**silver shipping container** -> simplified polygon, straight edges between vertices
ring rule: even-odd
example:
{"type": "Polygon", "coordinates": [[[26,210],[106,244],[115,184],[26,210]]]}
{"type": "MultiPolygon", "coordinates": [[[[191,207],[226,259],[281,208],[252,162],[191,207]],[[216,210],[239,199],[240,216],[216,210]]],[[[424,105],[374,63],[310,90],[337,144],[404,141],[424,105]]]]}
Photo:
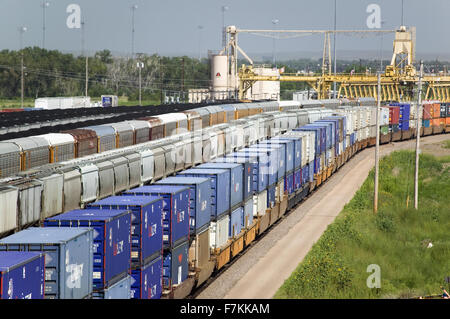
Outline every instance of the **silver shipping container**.
{"type": "Polygon", "coordinates": [[[110,161],[106,160],[99,162],[95,163],[98,169],[98,177],[99,187],[98,198],[101,199],[115,194],[114,189],[115,185],[114,172],[114,164],[110,161]]]}
{"type": "Polygon", "coordinates": [[[0,177],[7,177],[13,175],[17,173],[21,170],[20,163],[20,148],[18,145],[6,141],[0,143],[0,177]]]}
{"type": "Polygon", "coordinates": [[[175,141],[173,142],[175,157],[175,172],[179,172],[185,168],[185,151],[186,144],[181,141],[175,141]]]}
{"type": "Polygon", "coordinates": [[[45,139],[37,137],[28,137],[24,138],[21,138],[9,140],[9,141],[14,143],[20,147],[22,156],[23,157],[21,170],[27,170],[31,168],[41,166],[49,163],[49,144],[45,139]]]}
{"type": "Polygon", "coordinates": [[[17,202],[18,202],[19,190],[18,188],[4,186],[0,188],[0,203],[2,208],[0,214],[0,233],[3,233],[14,230],[18,227],[17,222],[18,207],[17,202]]]}
{"type": "Polygon", "coordinates": [[[63,210],[64,212],[80,208],[81,200],[82,189],[81,182],[81,175],[80,171],[76,168],[71,169],[63,172],[64,180],[64,193],[63,210]]]}
{"type": "Polygon", "coordinates": [[[81,201],[83,205],[89,202],[97,200],[99,192],[99,177],[97,165],[91,164],[80,165],[79,167],[81,175],[82,185],[82,194],[81,201]]]}
{"type": "Polygon", "coordinates": [[[141,156],[137,153],[133,153],[125,156],[128,160],[129,174],[129,188],[136,187],[141,185],[141,156]]]}
{"type": "Polygon", "coordinates": [[[160,147],[155,147],[151,149],[151,150],[153,154],[154,162],[154,167],[153,182],[157,180],[161,179],[166,176],[165,173],[165,159],[164,150],[160,147]]]}
{"type": "Polygon", "coordinates": [[[175,149],[174,145],[173,145],[169,143],[165,144],[160,147],[164,150],[165,162],[165,171],[164,175],[167,176],[171,175],[175,173],[175,166],[176,156],[175,149]]]}
{"type": "Polygon", "coordinates": [[[202,163],[210,162],[211,160],[211,144],[210,135],[209,131],[205,131],[204,129],[202,136],[202,163]]]}
{"type": "Polygon", "coordinates": [[[141,184],[145,183],[150,182],[153,180],[154,168],[154,158],[153,153],[150,149],[147,149],[143,150],[139,150],[139,152],[141,159],[141,184]]]}
{"type": "Polygon", "coordinates": [[[120,122],[118,123],[104,124],[110,126],[115,130],[116,136],[116,148],[120,148],[128,146],[133,145],[134,141],[134,131],[133,127],[130,123],[124,122],[120,122]]]}
{"type": "Polygon", "coordinates": [[[194,132],[192,136],[192,142],[193,140],[192,149],[192,157],[193,161],[192,166],[203,163],[202,162],[203,155],[202,148],[202,137],[201,132],[194,132]]]}
{"type": "Polygon", "coordinates": [[[41,181],[43,186],[42,193],[41,221],[42,220],[60,213],[63,212],[63,192],[64,178],[62,174],[52,174],[52,175],[40,178],[39,181],[41,181]]]}
{"type": "Polygon", "coordinates": [[[124,157],[120,157],[109,160],[113,163],[114,167],[114,181],[115,187],[114,191],[116,194],[125,190],[129,189],[129,178],[128,160],[124,157]]]}
{"type": "Polygon", "coordinates": [[[17,226],[22,227],[38,221],[39,221],[40,217],[41,207],[41,202],[42,184],[37,181],[32,180],[24,182],[24,183],[13,185],[18,188],[19,192],[18,210],[17,219],[17,226]]]}

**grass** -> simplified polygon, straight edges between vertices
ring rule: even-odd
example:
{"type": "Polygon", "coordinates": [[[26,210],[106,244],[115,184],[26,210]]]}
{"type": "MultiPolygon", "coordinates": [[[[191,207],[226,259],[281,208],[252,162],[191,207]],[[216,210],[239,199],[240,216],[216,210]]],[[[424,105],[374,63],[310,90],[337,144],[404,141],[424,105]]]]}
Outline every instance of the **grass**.
{"type": "Polygon", "coordinates": [[[443,147],[447,149],[450,149],[450,140],[447,140],[443,142],[443,147]]]}
{"type": "Polygon", "coordinates": [[[419,188],[419,211],[412,208],[414,201],[414,153],[409,151],[398,151],[383,159],[380,164],[379,212],[375,216],[372,211],[374,170],[370,172],[369,177],[333,223],[327,229],[302,262],[276,293],[275,298],[398,298],[437,294],[441,293],[440,286],[444,284],[444,278],[450,275],[450,210],[449,206],[450,182],[450,157],[437,158],[426,154],[420,155],[419,188]],[[367,267],[372,264],[379,265],[381,270],[381,288],[368,288],[366,282],[371,272],[367,272],[367,267]],[[432,247],[426,248],[431,241],[432,247]]]}

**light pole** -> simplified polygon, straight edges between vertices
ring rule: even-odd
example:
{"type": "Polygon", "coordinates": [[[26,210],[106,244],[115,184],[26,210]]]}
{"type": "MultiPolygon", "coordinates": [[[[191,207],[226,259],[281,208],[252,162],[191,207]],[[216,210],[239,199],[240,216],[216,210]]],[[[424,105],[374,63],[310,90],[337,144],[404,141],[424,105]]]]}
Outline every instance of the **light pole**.
{"type": "MultiPolygon", "coordinates": [[[[383,72],[383,51],[382,53],[383,47],[383,33],[381,33],[380,46],[380,72],[383,72]]],[[[381,25],[383,28],[383,25],[387,22],[384,20],[381,21],[381,25]]]]}
{"type": "Polygon", "coordinates": [[[198,25],[199,35],[199,62],[201,59],[201,31],[204,27],[202,25],[198,25]]]}
{"type": "Polygon", "coordinates": [[[43,10],[43,41],[42,48],[45,49],[45,35],[46,27],[45,22],[46,18],[46,8],[50,6],[50,2],[44,0],[41,6],[42,6],[43,10]]]}
{"type": "Polygon", "coordinates": [[[144,67],[144,63],[140,61],[142,54],[143,53],[137,53],[139,61],[137,63],[137,67],[139,71],[139,106],[142,106],[142,97],[141,93],[142,89],[142,81],[141,72],[144,67]]]}
{"type": "Polygon", "coordinates": [[[82,56],[85,56],[85,107],[86,107],[88,92],[88,56],[85,52],[85,20],[81,21],[82,40],[82,56]]]}
{"type": "Polygon", "coordinates": [[[222,47],[224,48],[226,45],[226,38],[225,21],[225,11],[226,11],[230,8],[227,6],[223,6],[221,7],[222,15],[222,47]]]}
{"type": "MultiPolygon", "coordinates": [[[[333,52],[334,60],[334,76],[336,76],[337,63],[336,54],[336,35],[337,17],[337,0],[335,0],[334,3],[334,33],[333,48],[334,54],[333,52]]],[[[333,82],[333,98],[336,99],[336,82],[333,82]]]]}
{"type": "Polygon", "coordinates": [[[132,12],[132,33],[131,46],[132,46],[131,51],[132,59],[134,56],[134,45],[135,27],[135,11],[138,7],[137,5],[133,5],[131,8],[132,12]]]}
{"type": "MultiPolygon", "coordinates": [[[[276,40],[274,36],[273,41],[273,55],[272,57],[273,61],[272,61],[274,66],[276,66],[275,63],[276,59],[275,58],[275,52],[276,40]]],[[[274,19],[273,18],[272,23],[274,26],[275,27],[279,22],[279,20],[278,19],[274,19]]]]}
{"type": "Polygon", "coordinates": [[[20,38],[20,42],[21,60],[21,106],[23,109],[24,105],[24,63],[23,44],[23,34],[27,31],[27,27],[23,26],[19,27],[20,38]]]}

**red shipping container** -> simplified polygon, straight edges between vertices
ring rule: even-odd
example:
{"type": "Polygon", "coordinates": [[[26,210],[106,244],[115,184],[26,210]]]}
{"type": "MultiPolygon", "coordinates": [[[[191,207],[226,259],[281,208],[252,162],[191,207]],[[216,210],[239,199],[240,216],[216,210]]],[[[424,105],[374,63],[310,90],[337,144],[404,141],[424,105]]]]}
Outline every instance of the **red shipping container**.
{"type": "Polygon", "coordinates": [[[423,106],[423,119],[426,120],[431,119],[432,117],[432,104],[430,103],[424,103],[423,106]]]}
{"type": "Polygon", "coordinates": [[[400,107],[390,106],[389,109],[389,124],[399,124],[400,112],[400,107]]]}
{"type": "Polygon", "coordinates": [[[433,103],[432,106],[432,114],[431,114],[433,119],[440,118],[440,105],[441,107],[440,103],[433,103]]]}

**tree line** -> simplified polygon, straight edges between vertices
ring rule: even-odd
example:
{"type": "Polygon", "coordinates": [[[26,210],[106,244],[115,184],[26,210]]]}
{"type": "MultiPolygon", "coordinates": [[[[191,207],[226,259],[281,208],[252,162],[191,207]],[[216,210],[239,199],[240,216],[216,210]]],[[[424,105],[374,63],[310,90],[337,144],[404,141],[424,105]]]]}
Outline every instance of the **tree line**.
{"type": "MultiPolygon", "coordinates": [[[[143,62],[145,67],[141,69],[142,93],[144,98],[152,98],[159,97],[161,89],[167,91],[186,91],[191,88],[205,88],[209,86],[210,73],[208,59],[199,60],[185,56],[181,57],[165,57],[157,55],[141,55],[137,58],[123,57],[114,57],[109,50],[102,50],[88,57],[88,95],[96,97],[106,94],[125,96],[132,100],[136,100],[139,93],[139,70],[137,66],[138,61],[143,62]]],[[[85,94],[86,58],[54,50],[47,50],[37,47],[28,47],[20,51],[0,50],[0,98],[11,99],[21,97],[21,60],[23,54],[24,66],[24,98],[31,98],[61,96],[79,96],[85,94]]]]}

